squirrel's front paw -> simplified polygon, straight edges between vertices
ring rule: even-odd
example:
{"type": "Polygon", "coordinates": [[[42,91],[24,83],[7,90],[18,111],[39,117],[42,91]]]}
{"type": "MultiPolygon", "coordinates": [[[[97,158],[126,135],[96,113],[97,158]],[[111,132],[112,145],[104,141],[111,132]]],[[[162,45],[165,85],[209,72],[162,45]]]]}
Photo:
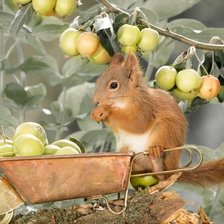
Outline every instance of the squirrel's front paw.
{"type": "Polygon", "coordinates": [[[153,159],[160,159],[162,157],[162,153],[164,149],[164,147],[160,146],[149,146],[149,150],[148,148],[149,153],[149,157],[153,159]]]}
{"type": "Polygon", "coordinates": [[[107,117],[109,114],[109,112],[105,110],[105,108],[100,106],[95,108],[91,111],[90,117],[91,119],[96,121],[97,122],[104,121],[107,117]]]}

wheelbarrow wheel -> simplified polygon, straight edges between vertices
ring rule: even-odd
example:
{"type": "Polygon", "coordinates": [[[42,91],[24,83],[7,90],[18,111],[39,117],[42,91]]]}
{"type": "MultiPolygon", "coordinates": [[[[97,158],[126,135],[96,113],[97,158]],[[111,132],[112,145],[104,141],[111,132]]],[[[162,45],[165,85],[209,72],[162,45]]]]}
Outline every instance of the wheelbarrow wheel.
{"type": "Polygon", "coordinates": [[[13,216],[13,211],[9,212],[8,212],[4,214],[0,215],[0,224],[9,224],[13,216]]]}

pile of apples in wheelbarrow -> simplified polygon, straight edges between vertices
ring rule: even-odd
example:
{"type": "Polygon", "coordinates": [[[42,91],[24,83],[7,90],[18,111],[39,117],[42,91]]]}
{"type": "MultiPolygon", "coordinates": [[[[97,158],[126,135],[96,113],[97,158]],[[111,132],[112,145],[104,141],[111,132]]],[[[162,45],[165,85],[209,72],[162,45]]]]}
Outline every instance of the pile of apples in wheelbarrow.
{"type": "Polygon", "coordinates": [[[46,133],[44,129],[40,124],[33,122],[26,122],[19,125],[16,129],[13,138],[9,139],[5,138],[0,140],[0,157],[24,156],[33,156],[50,155],[57,154],[55,155],[72,154],[77,154],[81,153],[82,147],[78,146],[74,141],[65,139],[61,139],[54,142],[49,145],[48,140],[46,133]]]}

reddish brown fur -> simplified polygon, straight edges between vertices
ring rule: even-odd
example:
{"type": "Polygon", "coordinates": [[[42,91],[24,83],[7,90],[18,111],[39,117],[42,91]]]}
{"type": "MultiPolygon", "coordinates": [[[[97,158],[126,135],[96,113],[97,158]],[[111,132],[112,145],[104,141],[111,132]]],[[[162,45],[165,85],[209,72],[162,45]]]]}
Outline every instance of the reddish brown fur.
{"type": "MultiPolygon", "coordinates": [[[[167,92],[162,90],[149,88],[144,80],[137,58],[133,55],[128,56],[128,57],[125,61],[121,55],[116,55],[113,59],[111,64],[102,76],[97,80],[95,92],[93,101],[99,105],[91,111],[91,118],[97,121],[104,121],[115,133],[122,129],[129,133],[139,134],[149,132],[150,144],[148,147],[158,146],[162,149],[180,146],[184,144],[187,127],[187,122],[176,102],[167,92]],[[120,86],[119,91],[114,91],[108,90],[111,80],[117,80],[120,86]],[[124,108],[114,108],[112,105],[116,102],[126,103],[124,108]]],[[[219,161],[213,161],[207,164],[205,164],[196,170],[188,173],[183,173],[179,180],[196,184],[207,185],[208,182],[218,183],[224,181],[224,160],[219,161]]],[[[164,160],[164,169],[168,170],[178,167],[180,156],[180,152],[175,152],[167,155],[164,160]]],[[[128,150],[126,147],[124,151],[128,150]]]]}

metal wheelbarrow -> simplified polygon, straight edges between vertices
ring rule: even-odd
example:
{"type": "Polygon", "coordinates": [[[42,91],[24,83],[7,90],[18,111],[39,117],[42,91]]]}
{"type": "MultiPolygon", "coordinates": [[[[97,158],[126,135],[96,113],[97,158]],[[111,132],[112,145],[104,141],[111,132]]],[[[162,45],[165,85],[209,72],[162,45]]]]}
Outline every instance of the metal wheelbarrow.
{"type": "Polygon", "coordinates": [[[185,166],[175,170],[164,171],[157,173],[152,173],[132,174],[132,166],[135,160],[141,153],[137,154],[131,153],[86,153],[75,155],[58,155],[42,156],[24,157],[0,158],[0,224],[3,219],[9,220],[12,218],[13,210],[24,204],[34,204],[59,201],[78,198],[103,198],[110,212],[120,214],[125,211],[127,206],[128,190],[129,181],[131,176],[141,176],[172,173],[179,172],[186,172],[197,168],[202,163],[202,156],[198,148],[192,145],[183,145],[185,146],[165,150],[165,152],[171,152],[177,150],[184,150],[189,154],[189,159],[185,166]],[[119,211],[114,211],[110,206],[106,195],[114,193],[121,193],[124,192],[124,207],[119,211]],[[194,152],[198,155],[197,161],[192,162],[194,152]]]}

